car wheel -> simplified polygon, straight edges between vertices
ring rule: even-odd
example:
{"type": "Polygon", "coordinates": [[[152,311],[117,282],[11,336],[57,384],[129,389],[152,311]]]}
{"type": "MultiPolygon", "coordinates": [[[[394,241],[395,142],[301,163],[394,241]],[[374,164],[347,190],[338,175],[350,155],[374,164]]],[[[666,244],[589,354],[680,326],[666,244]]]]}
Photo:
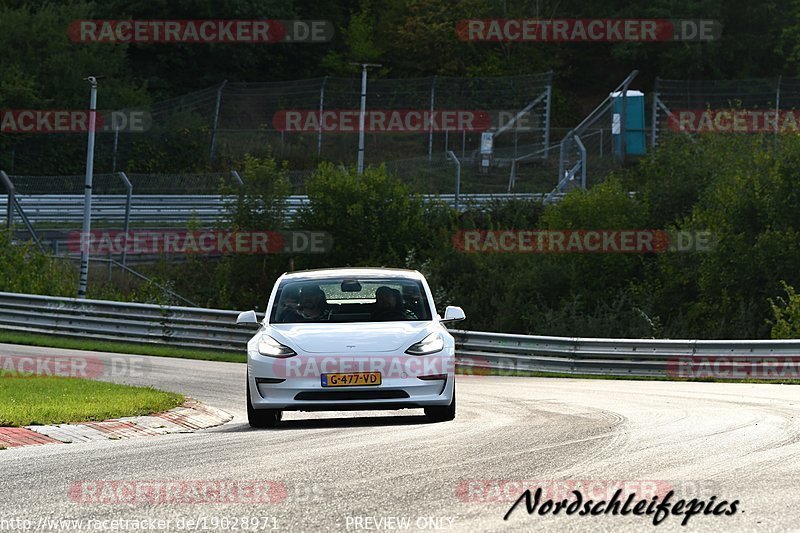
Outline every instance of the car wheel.
{"type": "Polygon", "coordinates": [[[247,380],[247,412],[249,425],[254,428],[268,428],[275,427],[282,418],[282,411],[277,409],[255,409],[252,404],[250,393],[249,374],[247,380]]]}
{"type": "Polygon", "coordinates": [[[450,404],[446,406],[433,406],[424,408],[425,415],[427,416],[430,421],[435,422],[452,421],[455,417],[456,409],[456,393],[454,387],[453,396],[450,404]]]}

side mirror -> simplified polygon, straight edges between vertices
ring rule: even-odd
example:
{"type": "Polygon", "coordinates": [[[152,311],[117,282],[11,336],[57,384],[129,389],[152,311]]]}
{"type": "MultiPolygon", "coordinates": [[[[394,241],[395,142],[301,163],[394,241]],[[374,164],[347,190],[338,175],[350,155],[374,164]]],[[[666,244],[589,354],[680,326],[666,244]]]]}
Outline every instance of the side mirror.
{"type": "Polygon", "coordinates": [[[466,318],[463,309],[457,306],[447,306],[445,310],[444,317],[440,322],[452,322],[464,320],[466,318]]]}
{"type": "Polygon", "coordinates": [[[260,324],[257,318],[255,311],[251,310],[242,312],[238,315],[236,322],[237,325],[258,325],[260,324]]]}

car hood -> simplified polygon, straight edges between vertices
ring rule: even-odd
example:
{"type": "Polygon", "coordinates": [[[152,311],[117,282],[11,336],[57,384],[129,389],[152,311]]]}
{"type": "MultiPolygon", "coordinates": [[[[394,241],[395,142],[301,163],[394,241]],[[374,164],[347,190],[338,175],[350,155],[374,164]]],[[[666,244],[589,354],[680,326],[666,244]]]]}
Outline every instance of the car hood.
{"type": "Polygon", "coordinates": [[[268,333],[281,343],[308,353],[327,353],[346,354],[389,352],[405,349],[412,344],[421,340],[431,331],[437,329],[433,322],[423,321],[419,322],[338,323],[316,324],[291,324],[271,325],[268,333]]]}

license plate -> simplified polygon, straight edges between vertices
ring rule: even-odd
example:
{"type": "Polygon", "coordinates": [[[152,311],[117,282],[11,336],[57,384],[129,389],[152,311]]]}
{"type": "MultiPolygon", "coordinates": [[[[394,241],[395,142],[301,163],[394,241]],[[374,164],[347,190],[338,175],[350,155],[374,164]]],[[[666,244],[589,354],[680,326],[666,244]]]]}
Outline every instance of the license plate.
{"type": "Polygon", "coordinates": [[[326,387],[366,386],[381,384],[381,376],[380,372],[364,372],[362,373],[333,373],[321,374],[321,386],[326,387]]]}

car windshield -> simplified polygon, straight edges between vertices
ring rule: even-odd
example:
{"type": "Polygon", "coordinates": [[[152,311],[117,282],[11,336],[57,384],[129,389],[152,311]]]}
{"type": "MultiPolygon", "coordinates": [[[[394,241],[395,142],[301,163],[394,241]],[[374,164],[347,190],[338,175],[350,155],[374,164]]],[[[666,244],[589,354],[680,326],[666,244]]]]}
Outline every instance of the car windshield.
{"type": "Polygon", "coordinates": [[[378,322],[389,321],[424,321],[431,320],[431,312],[421,281],[405,278],[382,278],[376,279],[366,278],[335,278],[337,279],[284,281],[280,286],[270,313],[270,323],[378,322]]]}

